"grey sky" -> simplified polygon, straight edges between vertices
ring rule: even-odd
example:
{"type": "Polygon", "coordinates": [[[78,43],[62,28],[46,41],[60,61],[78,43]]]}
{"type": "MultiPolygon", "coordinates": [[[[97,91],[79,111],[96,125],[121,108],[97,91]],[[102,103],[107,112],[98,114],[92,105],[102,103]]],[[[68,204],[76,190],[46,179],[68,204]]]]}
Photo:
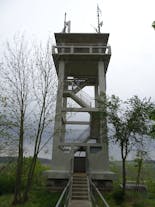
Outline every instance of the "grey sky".
{"type": "Polygon", "coordinates": [[[6,39],[10,39],[16,32],[25,32],[25,35],[33,39],[38,39],[42,41],[46,40],[49,36],[53,36],[53,32],[61,32],[63,27],[64,13],[67,12],[67,17],[71,22],[71,32],[95,32],[91,25],[96,26],[96,5],[98,3],[102,12],[103,27],[101,32],[110,32],[110,37],[109,42],[112,47],[112,56],[107,75],[107,90],[108,94],[115,94],[124,99],[135,94],[141,97],[152,97],[155,102],[155,95],[154,91],[155,81],[155,32],[151,26],[152,23],[155,19],[155,15],[154,11],[155,7],[155,0],[72,0],[0,0],[0,41],[1,51],[3,48],[3,43],[6,39]]]}

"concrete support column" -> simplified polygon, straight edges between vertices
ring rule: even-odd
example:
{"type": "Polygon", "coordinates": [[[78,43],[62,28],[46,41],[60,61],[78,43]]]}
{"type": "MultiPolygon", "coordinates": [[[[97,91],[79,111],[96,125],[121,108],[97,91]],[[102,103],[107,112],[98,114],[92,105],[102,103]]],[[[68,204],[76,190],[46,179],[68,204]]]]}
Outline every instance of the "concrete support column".
{"type": "Polygon", "coordinates": [[[98,81],[99,87],[98,85],[99,89],[99,96],[102,92],[105,93],[106,91],[106,86],[105,73],[104,62],[103,61],[99,61],[98,64],[98,81]]]}
{"type": "Polygon", "coordinates": [[[94,96],[95,100],[95,108],[97,108],[98,107],[98,103],[97,98],[99,94],[98,93],[98,83],[96,83],[94,87],[94,91],[95,97],[94,96]]]}
{"type": "MultiPolygon", "coordinates": [[[[63,142],[64,144],[65,140],[66,127],[66,123],[63,123],[67,121],[66,118],[66,112],[63,112],[62,115],[63,117],[62,130],[61,142],[63,142]]],[[[65,108],[66,110],[67,106],[67,97],[63,97],[63,108],[65,108]]],[[[68,87],[65,81],[64,87],[64,91],[66,91],[68,87]]]]}
{"type": "Polygon", "coordinates": [[[64,135],[65,135],[64,131],[64,127],[62,122],[62,118],[63,114],[62,109],[65,102],[63,102],[64,81],[65,68],[65,64],[64,61],[60,61],[59,63],[58,82],[57,100],[56,105],[55,125],[54,128],[53,147],[52,162],[52,166],[53,174],[51,170],[51,178],[57,177],[61,177],[67,176],[70,170],[70,158],[71,160],[69,153],[68,154],[64,153],[63,149],[60,145],[63,143],[64,139],[64,135]]]}
{"type": "Polygon", "coordinates": [[[55,121],[54,134],[54,138],[53,142],[54,146],[58,145],[61,141],[62,131],[62,112],[63,96],[64,80],[64,75],[65,65],[63,61],[60,61],[59,64],[58,82],[58,89],[57,93],[56,110],[55,121]]]}
{"type": "MultiPolygon", "coordinates": [[[[104,161],[108,167],[108,145],[107,130],[107,126],[106,117],[104,118],[101,114],[100,127],[100,141],[102,144],[104,155],[104,161]]],[[[104,63],[103,61],[99,61],[98,64],[98,75],[99,91],[99,95],[102,95],[102,93],[106,93],[106,77],[105,72],[104,63]]]]}

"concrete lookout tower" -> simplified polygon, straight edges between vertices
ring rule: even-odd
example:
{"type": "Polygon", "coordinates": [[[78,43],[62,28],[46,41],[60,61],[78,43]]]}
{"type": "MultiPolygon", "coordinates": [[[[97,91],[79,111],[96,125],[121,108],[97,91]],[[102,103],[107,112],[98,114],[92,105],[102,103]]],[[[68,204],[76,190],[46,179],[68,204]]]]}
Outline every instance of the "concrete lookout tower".
{"type": "Polygon", "coordinates": [[[56,111],[54,132],[52,162],[52,170],[48,172],[48,178],[51,182],[51,185],[62,187],[73,173],[79,172],[86,173],[91,179],[95,181],[98,186],[103,187],[112,182],[114,175],[113,173],[109,171],[108,144],[106,129],[106,122],[100,118],[99,113],[100,115],[98,103],[95,99],[101,94],[106,92],[106,74],[111,55],[111,48],[108,43],[109,34],[105,33],[55,33],[56,44],[53,48],[52,54],[58,78],[58,87],[56,105],[56,111]],[[80,128],[83,124],[87,126],[82,135],[75,139],[76,134],[72,133],[69,139],[66,138],[66,133],[68,125],[76,126],[80,128]],[[69,121],[67,117],[72,112],[78,114],[85,113],[89,114],[89,120],[83,121],[79,118],[76,120],[69,121]],[[84,94],[83,91],[86,86],[90,86],[94,88],[94,100],[89,101],[84,94]],[[69,106],[69,100],[72,99],[76,104],[76,106],[69,106]]]}

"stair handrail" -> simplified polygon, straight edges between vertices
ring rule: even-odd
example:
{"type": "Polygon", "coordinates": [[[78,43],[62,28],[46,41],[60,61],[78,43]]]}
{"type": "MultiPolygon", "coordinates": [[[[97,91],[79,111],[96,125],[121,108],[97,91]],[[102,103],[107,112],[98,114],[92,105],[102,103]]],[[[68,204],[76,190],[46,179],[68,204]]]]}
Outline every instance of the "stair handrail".
{"type": "Polygon", "coordinates": [[[96,186],[92,181],[91,179],[88,179],[89,183],[90,196],[92,200],[92,204],[93,202],[95,207],[101,206],[99,207],[110,207],[108,203],[107,203],[105,199],[99,190],[96,186]],[[95,191],[95,196],[94,194],[95,191]],[[96,198],[98,197],[99,199],[96,198]],[[100,199],[100,203],[99,201],[100,199]]]}
{"type": "Polygon", "coordinates": [[[70,199],[71,197],[71,192],[72,178],[68,181],[68,182],[66,186],[62,192],[59,199],[56,204],[55,207],[67,207],[70,199]]]}

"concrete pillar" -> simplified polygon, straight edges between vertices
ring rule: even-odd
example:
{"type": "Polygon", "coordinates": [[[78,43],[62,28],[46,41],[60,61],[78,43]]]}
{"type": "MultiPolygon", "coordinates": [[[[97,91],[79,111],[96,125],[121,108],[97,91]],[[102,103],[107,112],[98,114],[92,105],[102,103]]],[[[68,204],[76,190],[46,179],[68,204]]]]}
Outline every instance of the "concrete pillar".
{"type": "Polygon", "coordinates": [[[94,87],[94,91],[95,97],[94,96],[95,100],[95,108],[97,108],[98,107],[98,103],[97,98],[99,94],[98,93],[98,83],[96,83],[94,87]]]}
{"type": "Polygon", "coordinates": [[[55,146],[57,145],[61,142],[62,128],[62,110],[63,96],[64,80],[64,75],[65,65],[63,61],[60,61],[59,64],[58,82],[58,89],[57,93],[56,110],[55,121],[54,134],[54,138],[53,143],[54,141],[53,145],[55,146]],[[55,138],[56,137],[58,138],[55,138]]]}
{"type": "MultiPolygon", "coordinates": [[[[100,141],[102,144],[104,156],[103,155],[104,159],[104,164],[105,162],[107,167],[108,165],[109,160],[108,157],[108,146],[107,129],[107,123],[106,118],[104,119],[101,114],[100,127],[100,141]]],[[[105,72],[104,63],[103,61],[99,61],[98,64],[98,75],[99,91],[99,95],[102,95],[102,93],[106,93],[106,77],[105,72]]]]}
{"type": "MultiPolygon", "coordinates": [[[[65,141],[66,125],[64,122],[67,122],[66,121],[66,112],[63,112],[62,114],[63,118],[63,122],[64,121],[62,124],[62,128],[61,141],[62,142],[64,143],[65,141]]],[[[67,97],[63,97],[63,108],[67,108],[67,97]]],[[[68,86],[67,85],[65,81],[64,86],[64,91],[66,91],[68,86]]]]}
{"type": "MultiPolygon", "coordinates": [[[[106,120],[105,120],[102,118],[100,112],[99,114],[94,113],[92,116],[92,128],[91,130],[92,136],[98,136],[97,143],[100,144],[100,145],[96,147],[94,146],[90,146],[89,153],[89,171],[92,178],[92,179],[101,180],[107,179],[106,178],[106,174],[109,169],[108,150],[107,134],[106,129],[106,120]]],[[[99,61],[98,64],[98,81],[95,86],[95,97],[96,99],[98,95],[102,95],[102,93],[106,93],[105,74],[104,62],[103,61],[99,61]]],[[[96,101],[95,106],[96,107],[98,107],[98,103],[96,101]]]]}
{"type": "Polygon", "coordinates": [[[52,162],[52,170],[56,170],[56,176],[59,174],[61,174],[60,171],[66,172],[66,173],[70,171],[70,155],[64,152],[60,146],[63,142],[64,138],[64,134],[63,132],[64,128],[62,123],[62,119],[63,111],[62,113],[63,101],[64,82],[64,77],[65,65],[64,61],[60,61],[59,64],[58,83],[57,99],[56,106],[55,124],[54,129],[53,145],[52,162]]]}
{"type": "Polygon", "coordinates": [[[106,91],[106,84],[105,75],[104,62],[103,61],[99,61],[98,64],[98,81],[99,87],[98,85],[99,89],[99,96],[102,92],[105,93],[106,91]]]}

